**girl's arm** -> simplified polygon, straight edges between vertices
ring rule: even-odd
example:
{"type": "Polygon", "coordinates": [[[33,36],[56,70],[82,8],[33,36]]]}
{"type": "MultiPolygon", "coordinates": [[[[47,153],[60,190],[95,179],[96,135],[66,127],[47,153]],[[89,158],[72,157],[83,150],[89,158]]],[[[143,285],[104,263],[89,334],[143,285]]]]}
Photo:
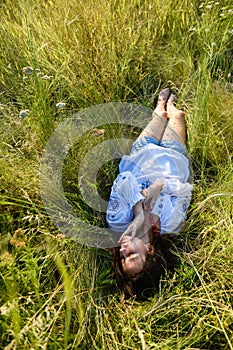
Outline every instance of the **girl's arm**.
{"type": "Polygon", "coordinates": [[[133,207],[134,218],[133,220],[128,227],[124,232],[120,238],[119,240],[119,244],[120,242],[124,236],[129,235],[131,236],[131,239],[137,235],[141,230],[142,226],[144,222],[144,213],[141,200],[140,199],[133,207]]]}
{"type": "Polygon", "coordinates": [[[152,210],[153,207],[159,195],[163,188],[164,184],[161,180],[158,180],[147,188],[140,192],[145,198],[144,203],[144,207],[148,210],[152,210]]]}
{"type": "Polygon", "coordinates": [[[141,201],[145,199],[141,193],[140,194],[140,189],[136,179],[131,172],[124,172],[119,174],[113,185],[109,201],[106,218],[109,228],[116,232],[121,233],[125,232],[134,219],[137,217],[137,222],[141,221],[143,212],[142,214],[141,211],[142,205],[141,201]]]}

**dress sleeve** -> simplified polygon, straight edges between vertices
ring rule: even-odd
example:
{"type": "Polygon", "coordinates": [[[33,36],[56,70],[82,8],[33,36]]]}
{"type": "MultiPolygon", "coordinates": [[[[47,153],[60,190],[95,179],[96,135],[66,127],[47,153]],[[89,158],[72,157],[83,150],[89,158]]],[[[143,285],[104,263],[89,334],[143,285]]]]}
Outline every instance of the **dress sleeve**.
{"type": "Polygon", "coordinates": [[[187,217],[187,211],[190,204],[193,186],[187,182],[183,184],[178,180],[169,181],[169,183],[165,183],[164,191],[170,198],[172,205],[172,209],[166,219],[163,226],[163,231],[162,229],[161,234],[166,233],[172,233],[176,234],[180,231],[187,217]]]}
{"type": "Polygon", "coordinates": [[[193,188],[193,186],[189,183],[187,182],[183,183],[178,179],[174,177],[173,178],[165,179],[165,184],[163,190],[163,192],[168,194],[172,196],[183,196],[187,195],[188,196],[190,195],[193,188]]]}
{"type": "Polygon", "coordinates": [[[140,189],[136,179],[131,172],[127,171],[119,174],[113,184],[107,210],[106,218],[109,228],[116,232],[124,232],[133,219],[134,216],[133,211],[133,206],[139,201],[145,199],[140,192],[140,189]]]}
{"type": "Polygon", "coordinates": [[[164,222],[161,232],[161,234],[168,233],[175,234],[179,233],[182,228],[187,217],[187,211],[190,204],[191,198],[191,194],[190,196],[186,196],[172,197],[172,201],[174,202],[174,205],[169,217],[167,218],[166,222],[164,222]]]}

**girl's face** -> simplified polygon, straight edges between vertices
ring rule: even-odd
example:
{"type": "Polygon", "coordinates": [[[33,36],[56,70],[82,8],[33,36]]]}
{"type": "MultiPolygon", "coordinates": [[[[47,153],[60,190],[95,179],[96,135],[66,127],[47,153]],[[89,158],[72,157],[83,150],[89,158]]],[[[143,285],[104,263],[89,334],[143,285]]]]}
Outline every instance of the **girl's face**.
{"type": "Polygon", "coordinates": [[[121,262],[123,271],[128,275],[134,274],[139,272],[143,270],[144,265],[146,261],[146,257],[149,251],[149,245],[145,243],[142,239],[136,237],[132,238],[133,237],[127,235],[122,238],[121,242],[120,253],[121,262]]]}

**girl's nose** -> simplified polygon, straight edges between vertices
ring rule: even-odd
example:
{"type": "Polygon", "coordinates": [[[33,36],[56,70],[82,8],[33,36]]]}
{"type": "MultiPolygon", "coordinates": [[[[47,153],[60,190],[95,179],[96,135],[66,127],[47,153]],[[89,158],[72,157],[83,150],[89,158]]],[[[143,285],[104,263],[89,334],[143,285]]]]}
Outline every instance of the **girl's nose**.
{"type": "Polygon", "coordinates": [[[126,251],[126,248],[123,246],[121,246],[120,251],[119,249],[120,253],[122,253],[126,251]]]}
{"type": "Polygon", "coordinates": [[[119,251],[121,255],[125,258],[127,255],[127,251],[125,247],[121,247],[119,251]]]}

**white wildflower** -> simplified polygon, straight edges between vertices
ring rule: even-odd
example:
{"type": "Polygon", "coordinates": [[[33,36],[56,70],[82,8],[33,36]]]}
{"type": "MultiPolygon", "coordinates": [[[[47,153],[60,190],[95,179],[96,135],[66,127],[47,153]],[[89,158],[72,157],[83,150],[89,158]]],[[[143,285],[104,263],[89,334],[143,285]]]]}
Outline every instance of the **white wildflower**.
{"type": "Polygon", "coordinates": [[[5,304],[1,306],[0,311],[3,316],[8,316],[14,308],[15,307],[14,302],[10,303],[11,302],[9,302],[5,303],[5,304]]]}
{"type": "Polygon", "coordinates": [[[212,5],[210,4],[206,6],[207,9],[211,9],[212,7],[212,5]]]}
{"type": "Polygon", "coordinates": [[[199,7],[199,8],[203,8],[204,4],[205,3],[201,3],[199,7]]]}
{"type": "Polygon", "coordinates": [[[30,112],[30,110],[28,109],[24,110],[21,110],[19,114],[19,117],[22,121],[30,112]]]}
{"type": "Polygon", "coordinates": [[[207,33],[211,30],[208,28],[206,28],[205,31],[207,33]]]}
{"type": "Polygon", "coordinates": [[[22,70],[24,74],[31,75],[33,74],[34,68],[30,66],[26,66],[28,67],[24,67],[22,70]]]}
{"type": "Polygon", "coordinates": [[[56,105],[57,108],[61,108],[65,107],[66,103],[62,102],[58,102],[56,105]]]}
{"type": "Polygon", "coordinates": [[[229,9],[228,12],[228,13],[232,14],[230,13],[233,13],[233,10],[231,9],[229,9]]]}
{"type": "Polygon", "coordinates": [[[43,75],[41,78],[41,79],[46,80],[50,80],[52,77],[53,76],[43,75]]]}
{"type": "Polygon", "coordinates": [[[38,68],[36,68],[35,71],[37,75],[37,77],[41,77],[42,74],[40,69],[38,68]]]}
{"type": "Polygon", "coordinates": [[[219,2],[215,2],[215,5],[219,5],[220,3],[219,2]]]}
{"type": "Polygon", "coordinates": [[[230,79],[231,77],[231,73],[228,73],[227,78],[230,79]]]}
{"type": "Polygon", "coordinates": [[[231,30],[230,31],[229,29],[228,34],[231,34],[229,35],[233,34],[233,29],[231,30]]]}

